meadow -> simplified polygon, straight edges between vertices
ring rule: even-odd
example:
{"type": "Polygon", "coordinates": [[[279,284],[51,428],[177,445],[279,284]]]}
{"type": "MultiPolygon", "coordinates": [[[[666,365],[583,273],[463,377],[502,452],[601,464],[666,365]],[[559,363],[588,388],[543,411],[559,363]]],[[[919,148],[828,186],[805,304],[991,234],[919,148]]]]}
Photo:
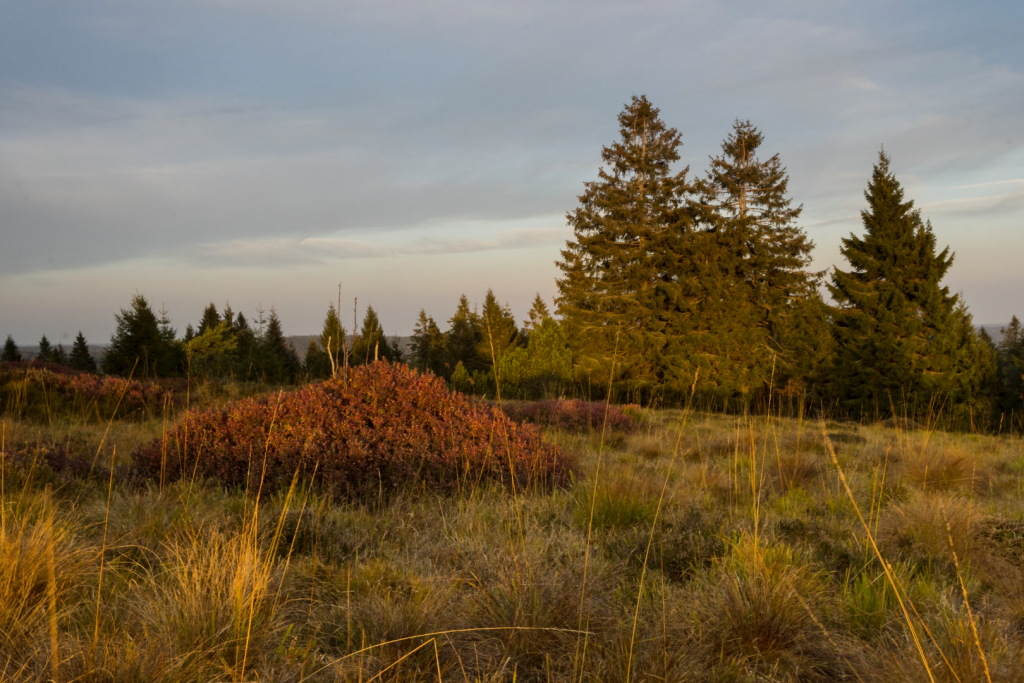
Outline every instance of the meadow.
{"type": "MultiPolygon", "coordinates": [[[[1017,681],[1024,670],[1024,443],[1019,436],[945,432],[902,419],[868,423],[641,408],[587,407],[587,419],[543,419],[536,403],[499,406],[514,418],[533,417],[541,427],[519,427],[524,445],[542,428],[544,450],[561,458],[557,476],[529,476],[507,446],[509,477],[485,462],[455,486],[437,480],[439,470],[402,469],[392,485],[355,489],[317,484],[317,472],[271,480],[261,475],[269,458],[296,465],[271,428],[245,476],[226,484],[197,465],[178,476],[139,475],[140,455],[172,440],[203,410],[231,419],[283,392],[275,387],[213,382],[168,386],[125,402],[129,389],[113,387],[118,400],[32,388],[27,380],[3,393],[0,499],[0,680],[7,681],[741,681],[1017,681]],[[263,458],[260,478],[250,469],[263,458]]],[[[504,425],[491,404],[460,399],[481,419],[504,425]]],[[[367,429],[426,439],[362,419],[367,429]]]]}

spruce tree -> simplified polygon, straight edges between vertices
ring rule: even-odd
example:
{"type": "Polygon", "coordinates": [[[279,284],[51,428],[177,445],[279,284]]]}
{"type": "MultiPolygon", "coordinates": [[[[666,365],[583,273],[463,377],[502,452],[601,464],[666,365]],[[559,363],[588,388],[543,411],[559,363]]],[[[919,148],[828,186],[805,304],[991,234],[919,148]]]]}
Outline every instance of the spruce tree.
{"type": "Polygon", "coordinates": [[[422,372],[432,372],[439,375],[444,375],[443,367],[445,350],[444,337],[434,319],[421,309],[414,330],[412,341],[412,364],[422,372]]]}
{"type": "Polygon", "coordinates": [[[95,360],[89,350],[87,342],[81,331],[79,331],[73,344],[69,359],[70,367],[84,372],[97,373],[97,366],[95,360]]]}
{"type": "Polygon", "coordinates": [[[316,339],[310,339],[304,358],[304,365],[308,379],[325,379],[332,376],[332,369],[330,359],[327,354],[319,345],[316,339]]]}
{"type": "Polygon", "coordinates": [[[478,353],[484,366],[489,367],[499,363],[502,357],[521,345],[519,332],[515,318],[508,306],[499,304],[492,290],[488,289],[481,312],[480,329],[482,338],[478,344],[478,353]]]}
{"type": "Polygon", "coordinates": [[[671,165],[679,159],[680,133],[661,122],[659,111],[644,97],[633,97],[618,117],[620,140],[602,149],[603,164],[596,181],[586,183],[577,208],[566,216],[575,236],[561,252],[558,309],[578,359],[578,373],[601,385],[617,378],[629,388],[648,389],[664,381],[665,317],[671,315],[672,302],[666,300],[666,285],[674,285],[677,241],[691,226],[690,216],[680,208],[690,187],[686,179],[688,168],[673,174],[671,165]]]}
{"type": "Polygon", "coordinates": [[[212,302],[204,309],[196,335],[201,335],[209,329],[215,328],[221,321],[221,316],[215,304],[212,302]]]}
{"type": "Polygon", "coordinates": [[[67,366],[69,361],[68,355],[62,344],[59,343],[52,351],[52,362],[58,365],[67,366]]]}
{"type": "Polygon", "coordinates": [[[281,322],[275,310],[272,306],[261,343],[264,350],[263,372],[268,381],[277,383],[292,382],[296,380],[301,369],[301,363],[296,352],[288,343],[283,333],[281,322]]]}
{"type": "Polygon", "coordinates": [[[483,338],[480,328],[479,316],[470,309],[468,298],[463,294],[460,299],[455,312],[449,320],[449,328],[445,335],[445,354],[446,376],[450,376],[458,364],[462,363],[466,372],[470,373],[482,369],[482,364],[477,353],[477,346],[483,338]]]}
{"type": "Polygon", "coordinates": [[[837,399],[855,414],[885,413],[894,408],[900,413],[926,409],[933,399],[961,402],[977,399],[986,371],[975,363],[977,337],[957,296],[940,284],[954,260],[948,247],[937,253],[936,238],[930,224],[923,222],[912,201],[904,199],[904,191],[890,169],[890,158],[881,152],[865,194],[869,207],[861,212],[865,235],[844,237],[840,251],[852,267],[847,271],[834,268],[829,289],[838,306],[834,314],[835,355],[830,374],[831,389],[837,399]]]}
{"type": "Polygon", "coordinates": [[[14,341],[12,336],[8,335],[4,344],[2,354],[0,354],[0,361],[5,362],[18,362],[22,360],[22,356],[18,347],[14,341]]]}
{"type": "Polygon", "coordinates": [[[524,321],[524,328],[528,333],[538,328],[543,320],[547,318],[551,315],[545,302],[538,292],[528,313],[528,319],[524,321]]]}
{"type": "Polygon", "coordinates": [[[179,352],[173,339],[173,329],[159,321],[143,295],[135,294],[128,309],[122,309],[119,314],[115,314],[116,328],[111,338],[111,344],[104,354],[102,362],[103,373],[125,376],[131,375],[137,378],[173,375],[179,370],[179,352]]]}
{"type": "Polygon", "coordinates": [[[701,228],[714,233],[719,251],[727,255],[727,267],[732,278],[741,282],[751,300],[733,313],[734,320],[739,314],[750,318],[744,323],[760,334],[744,339],[739,348],[747,351],[747,359],[737,358],[738,365],[761,370],[757,375],[765,376],[774,364],[776,377],[806,378],[831,352],[831,338],[828,330],[827,311],[818,289],[821,274],[808,272],[813,244],[796,222],[802,212],[802,206],[794,206],[788,193],[788,175],[777,154],[763,161],[757,155],[765,136],[748,121],[736,120],[717,157],[712,157],[706,177],[695,184],[700,200],[690,204],[701,228]]]}
{"type": "Polygon", "coordinates": [[[34,360],[45,363],[53,363],[53,355],[54,351],[51,344],[44,333],[39,342],[39,349],[34,359],[34,360]]]}
{"type": "Polygon", "coordinates": [[[325,354],[328,364],[329,375],[332,367],[335,373],[339,371],[343,364],[342,356],[345,351],[345,343],[346,331],[342,323],[333,303],[329,305],[318,341],[319,347],[325,354]]]}
{"type": "Polygon", "coordinates": [[[998,355],[998,370],[1000,403],[999,408],[1006,414],[1020,413],[1024,407],[1024,328],[1015,314],[1006,328],[1001,328],[1000,332],[1001,338],[996,347],[998,355]]]}
{"type": "Polygon", "coordinates": [[[375,358],[396,362],[402,360],[399,350],[388,341],[375,310],[372,306],[368,306],[359,333],[354,341],[350,357],[350,364],[357,365],[373,362],[375,358]]]}

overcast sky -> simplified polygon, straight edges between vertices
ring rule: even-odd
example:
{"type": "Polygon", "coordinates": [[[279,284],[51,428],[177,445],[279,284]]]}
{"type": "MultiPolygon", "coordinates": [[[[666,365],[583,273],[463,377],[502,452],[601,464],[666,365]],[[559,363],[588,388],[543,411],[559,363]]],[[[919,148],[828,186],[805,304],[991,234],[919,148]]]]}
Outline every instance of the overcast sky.
{"type": "Polygon", "coordinates": [[[893,170],[957,258],[945,284],[962,292],[978,323],[1001,323],[1024,309],[1024,2],[665,2],[404,0],[363,2],[245,0],[79,1],[0,2],[0,334],[31,345],[43,334],[65,344],[81,329],[92,343],[109,341],[116,312],[138,291],[167,310],[180,332],[211,300],[251,315],[257,306],[276,307],[288,335],[317,332],[340,281],[347,325],[354,297],[376,308],[388,333],[409,334],[421,307],[445,326],[462,292],[479,302],[489,287],[523,319],[535,293],[553,299],[559,247],[572,235],[564,216],[600,165],[600,149],[617,138],[617,115],[632,94],[645,94],[683,135],[682,165],[701,174],[736,118],[749,119],[763,131],[765,157],[778,152],[790,173],[792,198],[805,207],[801,222],[816,244],[815,267],[846,266],[838,251],[840,237],[862,230],[863,192],[881,144],[892,157],[893,170]]]}

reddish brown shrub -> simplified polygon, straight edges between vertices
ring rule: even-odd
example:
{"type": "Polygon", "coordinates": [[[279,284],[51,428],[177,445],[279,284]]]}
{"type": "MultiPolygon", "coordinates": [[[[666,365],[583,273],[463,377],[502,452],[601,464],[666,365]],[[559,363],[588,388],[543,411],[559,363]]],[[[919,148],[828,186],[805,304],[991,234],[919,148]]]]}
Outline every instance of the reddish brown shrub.
{"type": "Polygon", "coordinates": [[[405,366],[381,362],[350,370],[348,380],[334,379],[290,393],[241,400],[217,410],[188,414],[164,440],[157,440],[132,455],[142,477],[170,479],[200,477],[214,479],[227,486],[279,488],[288,486],[296,472],[303,480],[313,477],[332,492],[348,498],[385,496],[402,486],[420,482],[432,491],[451,491],[472,486],[484,479],[509,484],[513,471],[518,485],[564,482],[571,464],[556,446],[543,442],[539,428],[515,423],[497,409],[471,404],[468,399],[449,390],[442,380],[432,375],[423,375],[405,366]]]}
{"type": "Polygon", "coordinates": [[[607,405],[607,424],[605,420],[606,403],[600,402],[589,402],[577,399],[552,399],[519,405],[507,404],[503,408],[507,415],[515,420],[526,421],[543,426],[552,426],[579,433],[591,429],[600,430],[606,424],[607,429],[629,434],[637,429],[637,422],[618,405],[607,405]]]}
{"type": "Polygon", "coordinates": [[[185,379],[142,380],[90,374],[53,364],[33,361],[0,363],[0,413],[10,412],[24,418],[48,418],[52,415],[69,412],[95,414],[104,419],[110,418],[117,406],[119,417],[135,413],[141,415],[159,412],[166,400],[175,405],[182,403],[180,395],[184,391],[185,379]]]}

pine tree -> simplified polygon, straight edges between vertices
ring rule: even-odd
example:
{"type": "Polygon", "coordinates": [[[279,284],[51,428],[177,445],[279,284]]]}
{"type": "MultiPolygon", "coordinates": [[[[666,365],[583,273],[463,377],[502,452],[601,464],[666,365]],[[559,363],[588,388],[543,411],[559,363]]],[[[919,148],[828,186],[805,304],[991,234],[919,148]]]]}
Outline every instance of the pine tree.
{"type": "Polygon", "coordinates": [[[292,382],[296,380],[301,369],[301,363],[296,352],[288,343],[283,334],[281,323],[275,309],[271,307],[269,317],[266,324],[266,330],[260,342],[265,352],[262,367],[263,373],[268,381],[277,383],[292,382]]]}
{"type": "Polygon", "coordinates": [[[319,348],[324,352],[328,362],[328,370],[332,368],[335,373],[342,368],[342,356],[345,351],[345,342],[346,332],[333,302],[327,311],[319,339],[319,348]]]}
{"type": "Polygon", "coordinates": [[[330,359],[327,354],[319,345],[315,339],[310,339],[304,358],[304,364],[308,379],[325,379],[332,376],[332,369],[330,359]]]}
{"type": "Polygon", "coordinates": [[[53,363],[53,355],[54,351],[46,335],[44,333],[39,342],[39,350],[35,356],[34,360],[45,363],[53,363]]]}
{"type": "Polygon", "coordinates": [[[538,328],[542,321],[551,315],[545,302],[538,292],[528,313],[528,319],[524,321],[524,328],[528,333],[538,328]]]}
{"type": "Polygon", "coordinates": [[[368,305],[360,331],[354,342],[350,357],[350,364],[357,365],[373,362],[375,358],[396,362],[400,362],[401,356],[396,346],[391,344],[386,337],[378,317],[372,306],[368,305]]]}
{"type": "Polygon", "coordinates": [[[478,354],[484,367],[489,367],[500,363],[502,357],[520,345],[519,331],[514,317],[508,306],[499,304],[492,290],[488,288],[481,313],[480,329],[482,338],[478,344],[478,354]]]}
{"type": "Polygon", "coordinates": [[[444,337],[435,321],[421,309],[414,331],[412,342],[412,364],[423,372],[432,372],[439,375],[444,375],[443,366],[445,350],[444,337]]]}
{"type": "Polygon", "coordinates": [[[1006,328],[1001,328],[1000,332],[1001,338],[996,348],[998,355],[998,374],[1000,399],[999,404],[1000,409],[1007,414],[1020,413],[1024,406],[1024,328],[1015,314],[1006,328]]]}
{"type": "Polygon", "coordinates": [[[221,317],[215,304],[211,302],[204,310],[200,322],[196,335],[201,335],[209,329],[214,328],[221,322],[221,317]]]}
{"type": "Polygon", "coordinates": [[[765,136],[748,121],[736,120],[731,133],[723,143],[721,155],[713,157],[705,178],[695,183],[700,199],[691,205],[701,227],[714,233],[719,247],[727,256],[730,275],[743,284],[751,303],[732,313],[734,318],[741,312],[751,318],[745,322],[762,334],[743,340],[738,348],[747,350],[748,358],[737,358],[738,364],[761,370],[753,374],[763,376],[776,364],[775,377],[807,377],[831,352],[831,338],[828,331],[827,309],[817,288],[822,274],[807,271],[814,245],[796,222],[803,210],[788,197],[788,175],[777,154],[763,161],[756,156],[765,136]]]}
{"type": "Polygon", "coordinates": [[[480,328],[479,317],[470,308],[468,298],[463,294],[460,298],[456,311],[449,320],[449,328],[445,335],[446,376],[450,376],[458,364],[462,363],[466,372],[470,373],[483,368],[477,353],[477,347],[483,337],[480,328]]]}
{"type": "Polygon", "coordinates": [[[69,361],[68,355],[62,344],[59,343],[53,350],[52,355],[52,362],[58,365],[67,366],[69,361]]]}
{"type": "Polygon", "coordinates": [[[566,216],[576,238],[561,251],[558,310],[578,357],[578,372],[596,383],[608,383],[614,365],[616,375],[627,387],[650,388],[664,381],[665,316],[670,314],[665,285],[673,285],[676,274],[676,243],[692,224],[689,215],[680,209],[689,188],[686,176],[688,169],[672,174],[671,165],[679,160],[680,134],[660,121],[658,110],[644,97],[634,97],[619,116],[620,140],[602,150],[602,161],[609,167],[599,169],[599,180],[586,183],[577,208],[566,216]]]}
{"type": "Polygon", "coordinates": [[[97,366],[95,360],[89,350],[87,342],[81,331],[79,331],[72,348],[69,360],[70,367],[84,372],[97,373],[97,366]]]}
{"type": "Polygon", "coordinates": [[[18,362],[22,360],[22,356],[19,349],[14,341],[12,336],[8,335],[5,341],[2,353],[0,356],[0,361],[5,362],[18,362]]]}
{"type": "Polygon", "coordinates": [[[173,330],[163,316],[164,325],[159,321],[143,295],[135,294],[128,309],[122,309],[119,314],[115,314],[116,329],[111,338],[111,344],[103,355],[102,368],[105,374],[140,377],[167,376],[175,374],[179,368],[178,350],[173,340],[173,330]]]}
{"type": "Polygon", "coordinates": [[[958,402],[976,399],[985,370],[972,364],[972,350],[977,336],[970,325],[965,325],[966,309],[959,305],[959,299],[940,284],[954,260],[948,248],[937,253],[936,238],[930,224],[923,222],[912,201],[904,201],[904,191],[890,169],[890,160],[882,151],[865,194],[869,206],[861,214],[866,234],[842,239],[841,253],[852,267],[848,272],[835,268],[829,288],[838,307],[835,311],[834,331],[836,346],[830,377],[831,388],[837,398],[852,411],[864,413],[888,412],[891,407],[902,413],[926,408],[932,399],[953,399],[958,402]]]}

